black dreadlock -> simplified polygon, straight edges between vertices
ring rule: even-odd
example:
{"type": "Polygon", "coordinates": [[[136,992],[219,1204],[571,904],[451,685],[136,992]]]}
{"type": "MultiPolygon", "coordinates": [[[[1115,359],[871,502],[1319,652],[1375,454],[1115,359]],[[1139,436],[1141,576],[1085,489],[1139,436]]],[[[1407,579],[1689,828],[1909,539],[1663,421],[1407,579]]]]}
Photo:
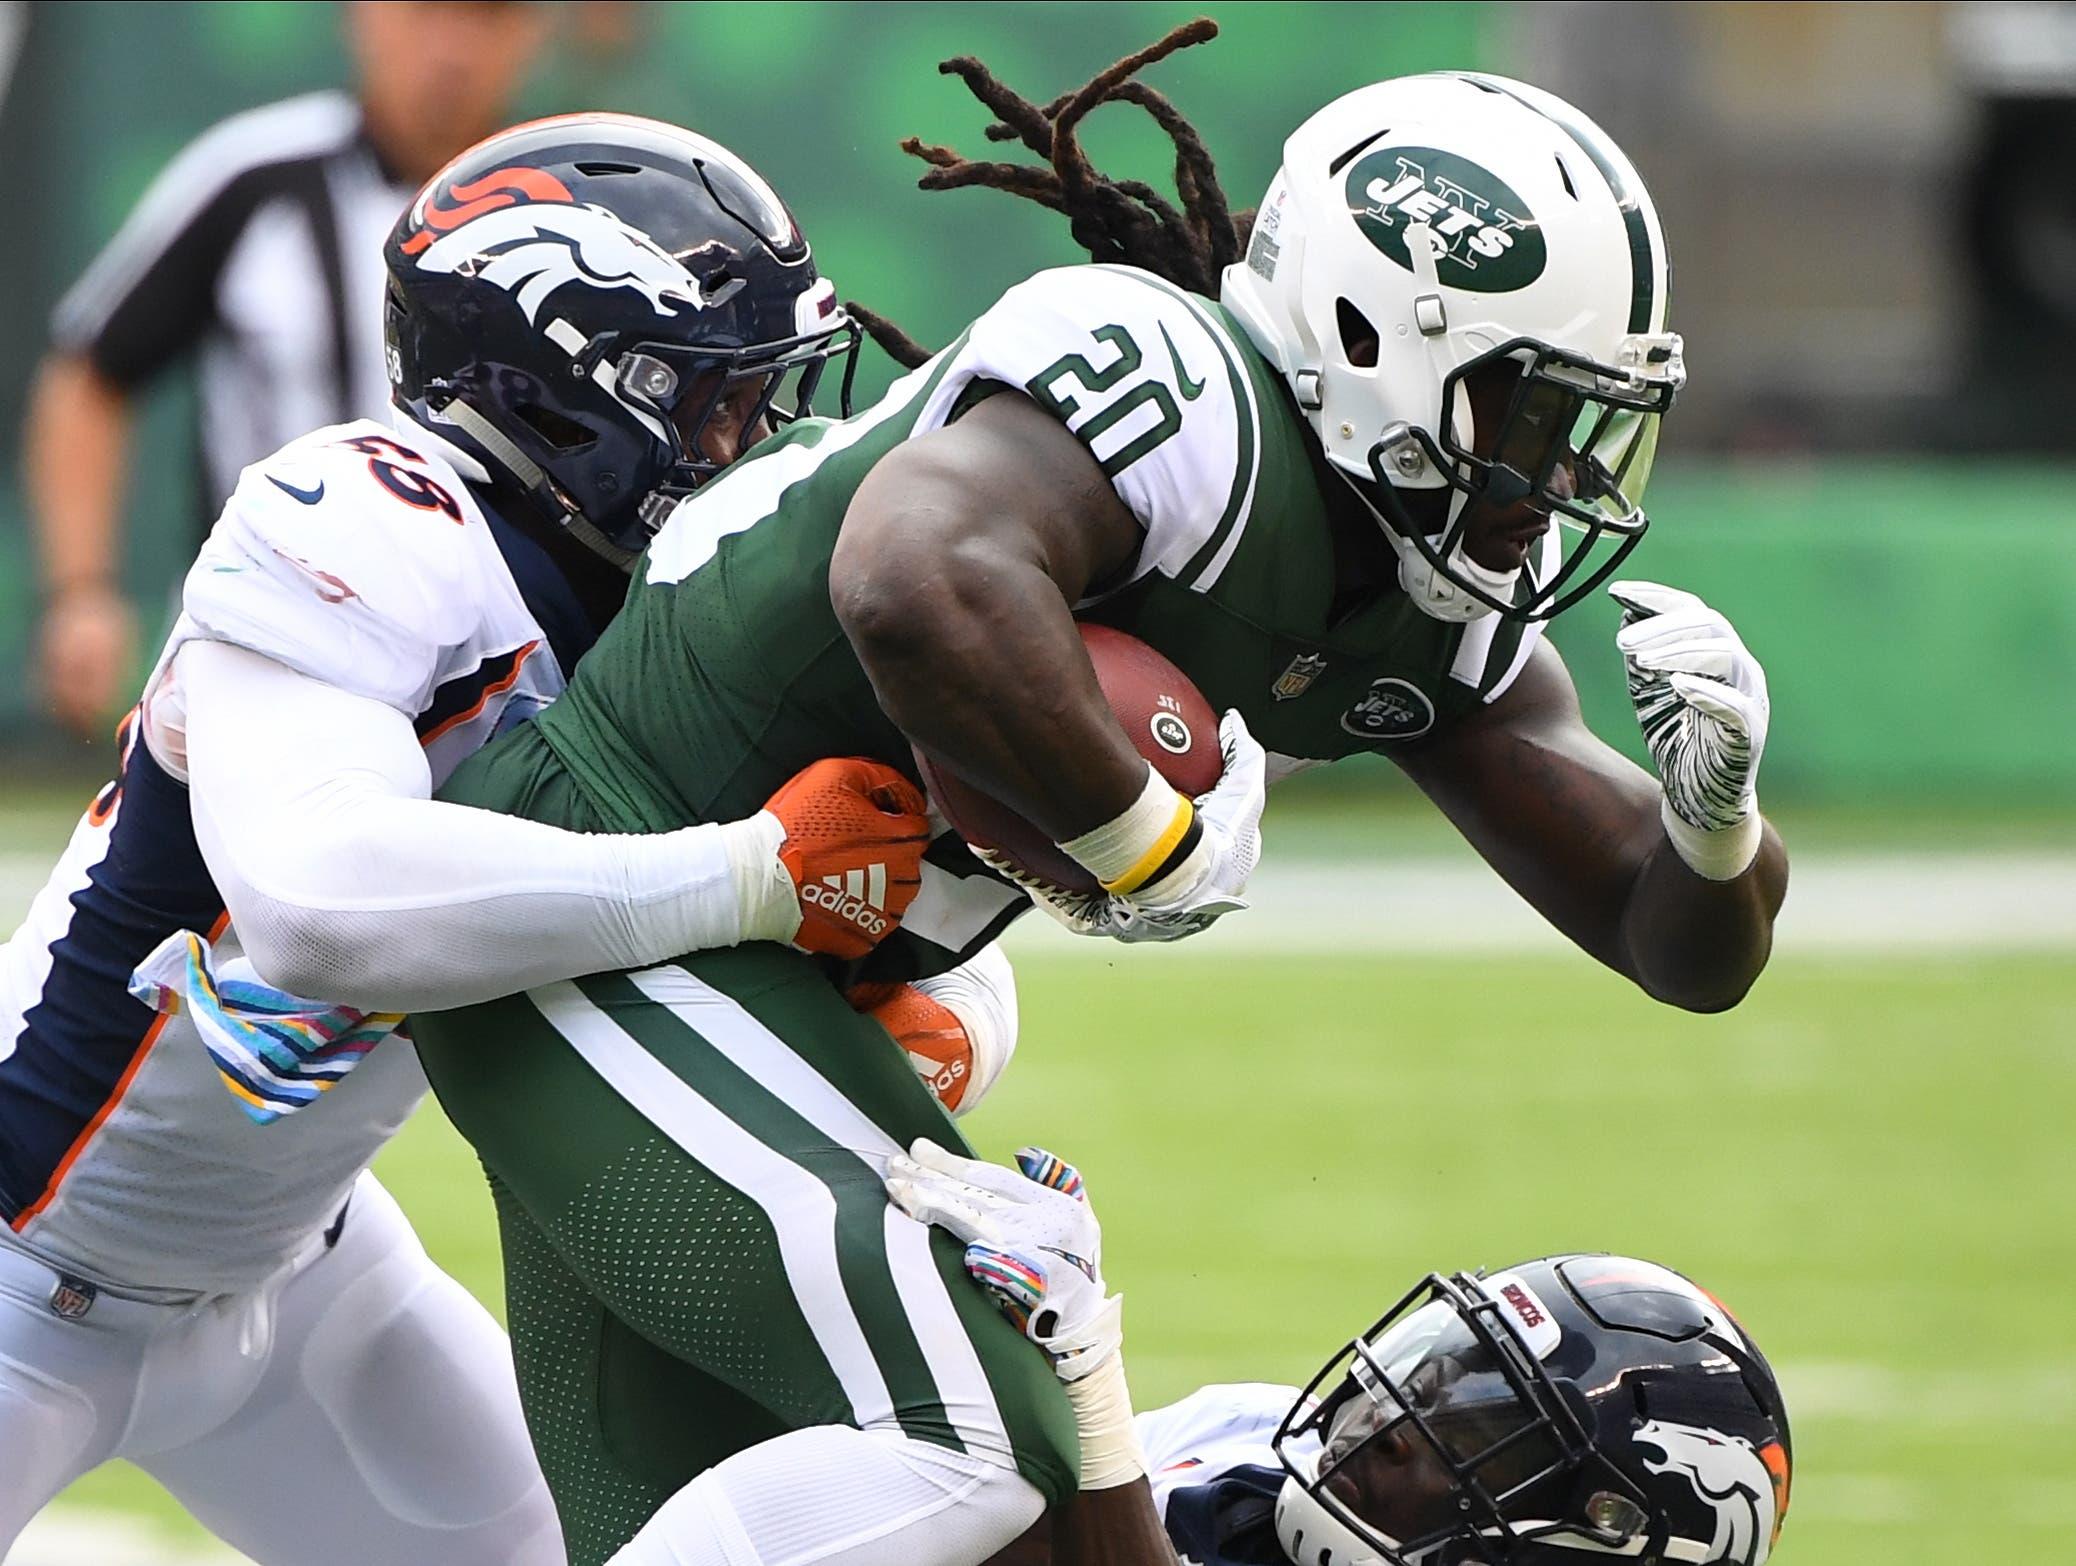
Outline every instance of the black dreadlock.
{"type": "MultiPolygon", "coordinates": [[[[1047,167],[968,159],[951,149],[906,137],[902,150],[933,166],[917,183],[924,191],[979,186],[1030,199],[1068,217],[1072,234],[1095,261],[1132,264],[1198,294],[1217,295],[1220,273],[1244,251],[1254,213],[1232,214],[1201,135],[1162,93],[1133,79],[1140,70],[1180,50],[1208,41],[1219,33],[1215,21],[1202,17],[1177,27],[1155,43],[1114,63],[1080,88],[1039,107],[1003,85],[979,59],[967,55],[939,63],[940,74],[956,75],[997,119],[984,132],[990,142],[1017,141],[1049,162],[1047,167]],[[1127,102],[1146,110],[1176,146],[1175,186],[1181,209],[1141,181],[1109,178],[1095,170],[1078,140],[1077,127],[1090,111],[1104,102],[1127,102]]],[[[845,306],[879,346],[906,369],[922,364],[931,354],[898,326],[852,301],[845,306]]]]}

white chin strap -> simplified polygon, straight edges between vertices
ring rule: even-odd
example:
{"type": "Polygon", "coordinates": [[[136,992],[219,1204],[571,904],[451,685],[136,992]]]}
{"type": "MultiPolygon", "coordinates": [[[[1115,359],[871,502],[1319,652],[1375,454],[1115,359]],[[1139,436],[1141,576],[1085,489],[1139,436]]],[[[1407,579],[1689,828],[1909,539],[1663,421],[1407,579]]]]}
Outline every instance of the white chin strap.
{"type": "MultiPolygon", "coordinates": [[[[1412,543],[1387,526],[1385,533],[1399,557],[1399,578],[1402,588],[1422,611],[1436,620],[1455,623],[1471,621],[1494,613],[1491,607],[1466,591],[1428,561],[1412,543]]],[[[1508,571],[1494,571],[1469,558],[1460,539],[1444,559],[1450,568],[1500,602],[1510,602],[1522,572],[1520,566],[1508,571]]],[[[1455,525],[1469,497],[1457,490],[1452,495],[1445,531],[1455,525]]]]}
{"type": "MultiPolygon", "coordinates": [[[[1350,481],[1348,486],[1366,508],[1399,558],[1399,580],[1402,588],[1420,610],[1435,619],[1452,623],[1468,622],[1496,612],[1434,567],[1386,518],[1359,484],[1350,481]]],[[[1444,558],[1449,567],[1501,602],[1511,602],[1523,568],[1501,572],[1484,567],[1467,555],[1460,540],[1444,558]]],[[[1452,487],[1443,534],[1455,525],[1471,497],[1452,487]]]]}

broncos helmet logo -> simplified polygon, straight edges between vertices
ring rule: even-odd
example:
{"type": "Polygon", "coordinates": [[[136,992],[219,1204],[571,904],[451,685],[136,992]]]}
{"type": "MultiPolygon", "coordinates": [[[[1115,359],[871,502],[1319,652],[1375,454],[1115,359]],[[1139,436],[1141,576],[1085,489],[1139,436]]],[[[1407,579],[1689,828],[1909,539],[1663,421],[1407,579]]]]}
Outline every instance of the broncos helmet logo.
{"type": "Polygon", "coordinates": [[[449,191],[456,205],[443,207],[428,190],[413,211],[424,225],[400,247],[427,271],[470,275],[510,292],[532,325],[548,297],[567,284],[578,283],[598,290],[627,289],[639,293],[660,318],[704,306],[698,283],[682,265],[646,235],[602,207],[574,203],[559,181],[537,169],[510,169],[449,191]]]}
{"type": "Polygon", "coordinates": [[[1644,1466],[1654,1474],[1680,1474],[1690,1482],[1698,1498],[1713,1510],[1716,1524],[1706,1560],[1733,1566],[1763,1566],[1777,1537],[1777,1483],[1760,1453],[1744,1440],[1698,1427],[1653,1420],[1643,1425],[1634,1436],[1635,1441],[1656,1447],[1664,1455],[1662,1463],[1643,1457],[1644,1466]]]}

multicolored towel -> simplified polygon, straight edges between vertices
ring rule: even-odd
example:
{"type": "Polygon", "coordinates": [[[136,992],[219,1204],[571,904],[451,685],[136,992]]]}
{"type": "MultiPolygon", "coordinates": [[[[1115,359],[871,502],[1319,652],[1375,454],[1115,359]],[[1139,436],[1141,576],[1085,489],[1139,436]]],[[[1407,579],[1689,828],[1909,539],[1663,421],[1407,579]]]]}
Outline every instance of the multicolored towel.
{"type": "Polygon", "coordinates": [[[194,932],[181,931],[167,938],[138,965],[129,982],[130,993],[160,1013],[190,1015],[227,1087],[255,1123],[267,1125],[317,1100],[402,1023],[402,1014],[374,1013],[308,1000],[262,983],[244,959],[235,959],[218,975],[209,943],[194,932]]]}

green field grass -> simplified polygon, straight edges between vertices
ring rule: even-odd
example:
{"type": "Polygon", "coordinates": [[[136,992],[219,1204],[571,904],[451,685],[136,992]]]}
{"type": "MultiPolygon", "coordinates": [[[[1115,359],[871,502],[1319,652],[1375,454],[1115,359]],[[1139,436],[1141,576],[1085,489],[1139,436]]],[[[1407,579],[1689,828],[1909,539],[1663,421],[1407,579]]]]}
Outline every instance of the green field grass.
{"type": "MultiPolygon", "coordinates": [[[[1082,1163],[1107,1231],[1108,1274],[1128,1294],[1128,1358],[1142,1408],[1216,1379],[1300,1379],[1424,1269],[1488,1264],[1573,1246],[1638,1251],[1695,1273],[1731,1302],[1782,1370],[1795,1412],[1798,1483],[1780,1557],[1789,1566],[2067,1560],[2076,1534],[2076,1353],[2067,1301],[2076,1290],[2076,1156],[2065,1126],[2076,1087],[2076,965],[2064,958],[1822,963],[1782,958],[1744,1007],[1722,1018],[1689,1018],[1657,1008],[1581,960],[1399,962],[1174,955],[1149,963],[1121,950],[1114,958],[1031,957],[1022,964],[1026,1033],[1017,1068],[967,1126],[991,1155],[1038,1140],[1082,1163]]],[[[462,1144],[428,1112],[386,1153],[380,1168],[443,1263],[489,1300],[500,1294],[488,1205],[462,1144]]],[[[142,1477],[118,1467],[87,1480],[75,1499],[178,1519],[142,1477]]]]}

